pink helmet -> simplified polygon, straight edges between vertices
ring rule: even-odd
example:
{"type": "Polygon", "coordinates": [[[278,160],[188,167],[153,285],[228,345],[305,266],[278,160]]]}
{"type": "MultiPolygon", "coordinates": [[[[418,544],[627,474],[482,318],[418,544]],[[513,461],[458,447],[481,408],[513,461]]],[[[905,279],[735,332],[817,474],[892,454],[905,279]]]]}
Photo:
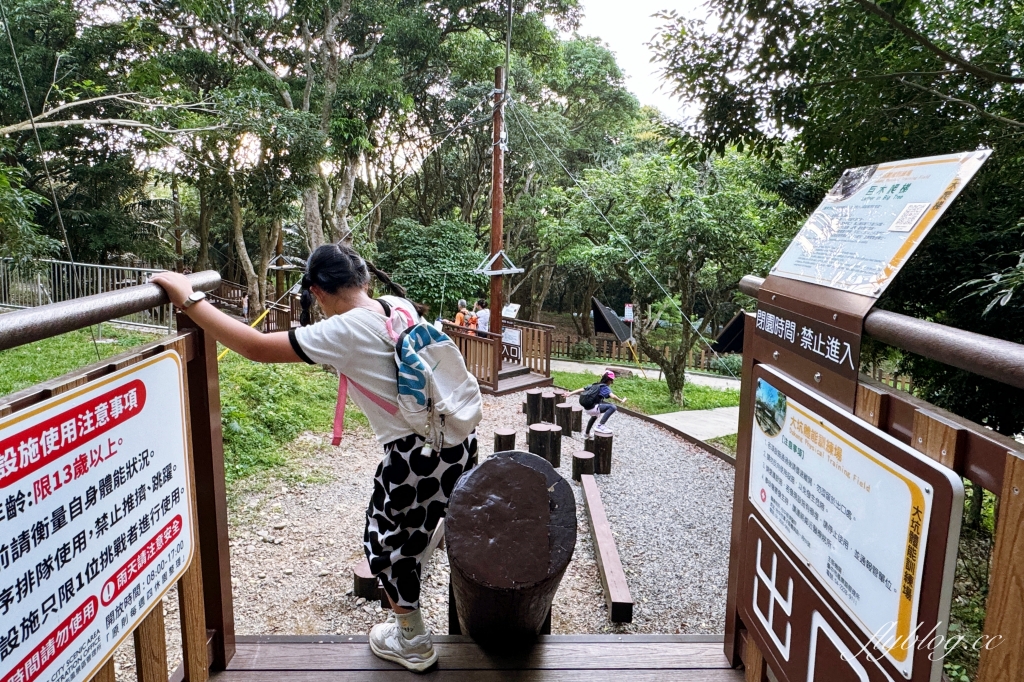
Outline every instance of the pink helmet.
{"type": "Polygon", "coordinates": [[[606,371],[604,375],[603,374],[603,378],[606,378],[610,380],[615,380],[616,377],[614,372],[612,371],[606,371]]]}

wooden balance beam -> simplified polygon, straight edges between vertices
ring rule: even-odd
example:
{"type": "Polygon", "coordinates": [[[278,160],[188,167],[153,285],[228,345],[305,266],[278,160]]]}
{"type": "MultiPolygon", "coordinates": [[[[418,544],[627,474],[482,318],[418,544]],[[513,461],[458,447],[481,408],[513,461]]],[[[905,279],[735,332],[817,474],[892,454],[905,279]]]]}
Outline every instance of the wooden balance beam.
{"type": "Polygon", "coordinates": [[[595,550],[595,557],[597,562],[611,621],[618,623],[632,623],[633,604],[621,562],[593,474],[581,474],[581,480],[588,519],[595,550]]]}

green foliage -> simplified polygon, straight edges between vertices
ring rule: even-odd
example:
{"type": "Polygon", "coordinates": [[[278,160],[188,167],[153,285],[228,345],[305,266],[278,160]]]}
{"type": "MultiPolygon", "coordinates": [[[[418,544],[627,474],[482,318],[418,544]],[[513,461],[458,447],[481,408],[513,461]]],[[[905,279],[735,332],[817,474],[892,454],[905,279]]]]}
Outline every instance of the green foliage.
{"type": "Polygon", "coordinates": [[[5,395],[60,376],[77,368],[97,362],[97,351],[101,359],[121,353],[131,348],[157,339],[154,335],[103,324],[102,329],[102,340],[95,345],[89,329],[76,331],[0,352],[0,395],[5,395]]]}
{"type": "MultiPolygon", "coordinates": [[[[628,399],[625,407],[650,415],[660,414],[682,410],[701,410],[737,406],[739,402],[739,390],[717,389],[690,383],[685,386],[684,393],[685,398],[682,406],[674,402],[665,382],[634,375],[634,377],[615,379],[612,389],[616,395],[628,399]]],[[[582,373],[560,372],[554,371],[552,375],[555,385],[571,390],[575,390],[595,383],[598,379],[597,375],[582,373]]]]}
{"type": "Polygon", "coordinates": [[[569,350],[569,357],[578,361],[587,361],[593,358],[596,353],[595,347],[591,344],[585,341],[581,341],[574,344],[569,350]]]}
{"type": "Polygon", "coordinates": [[[405,218],[396,220],[386,228],[383,238],[377,243],[379,267],[392,274],[394,280],[406,287],[411,298],[429,306],[432,315],[454,319],[456,302],[461,298],[471,301],[484,295],[487,284],[487,277],[471,273],[484,258],[484,254],[476,249],[472,226],[455,221],[442,220],[426,226],[405,218]]]}
{"type": "Polygon", "coordinates": [[[736,377],[740,376],[742,369],[742,355],[738,354],[728,354],[723,356],[717,356],[712,359],[710,365],[711,369],[716,372],[736,377]]]}
{"type": "Polygon", "coordinates": [[[34,259],[50,257],[58,250],[59,243],[41,234],[33,221],[35,209],[45,201],[37,194],[25,189],[20,182],[20,169],[0,165],[0,258],[12,258],[16,263],[27,264],[34,259]]]}
{"type": "MultiPolygon", "coordinates": [[[[337,397],[337,378],[319,367],[300,364],[264,365],[251,362],[230,352],[220,364],[221,395],[226,477],[229,482],[286,464],[283,447],[304,431],[326,432],[331,428],[337,397]]],[[[346,411],[346,427],[369,425],[364,415],[350,406],[346,411]]]]}
{"type": "Polygon", "coordinates": [[[735,456],[737,449],[737,442],[738,434],[732,434],[723,436],[707,440],[708,443],[717,447],[728,454],[735,456]]]}

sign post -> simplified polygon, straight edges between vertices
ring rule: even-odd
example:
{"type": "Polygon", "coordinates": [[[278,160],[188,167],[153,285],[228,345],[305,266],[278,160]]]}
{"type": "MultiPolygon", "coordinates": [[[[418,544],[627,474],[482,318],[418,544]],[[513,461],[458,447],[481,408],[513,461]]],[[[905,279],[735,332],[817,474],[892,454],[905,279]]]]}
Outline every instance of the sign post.
{"type": "Polygon", "coordinates": [[[168,351],[0,421],[0,613],[0,682],[89,679],[152,609],[159,608],[164,594],[182,576],[192,559],[194,542],[181,360],[174,351],[168,351]]]}
{"type": "Polygon", "coordinates": [[[945,636],[964,492],[957,474],[853,414],[857,403],[863,318],[955,197],[988,158],[988,150],[847,170],[797,235],[759,289],[757,314],[746,319],[743,354],[744,362],[726,622],[726,655],[739,663],[741,630],[782,682],[907,680],[938,682],[942,671],[942,655],[930,655],[945,636]]]}

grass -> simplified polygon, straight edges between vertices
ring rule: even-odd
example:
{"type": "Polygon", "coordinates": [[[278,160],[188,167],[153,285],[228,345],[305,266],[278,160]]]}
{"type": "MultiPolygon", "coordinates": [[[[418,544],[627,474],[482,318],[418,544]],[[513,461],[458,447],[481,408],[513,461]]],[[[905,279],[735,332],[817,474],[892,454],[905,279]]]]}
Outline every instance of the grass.
{"type": "MultiPolygon", "coordinates": [[[[684,388],[684,406],[672,403],[666,382],[638,377],[616,379],[613,385],[613,391],[616,395],[627,399],[626,407],[650,415],[660,414],[682,410],[700,410],[735,406],[739,404],[739,391],[731,389],[717,389],[688,382],[684,388]]],[[[556,385],[571,390],[575,390],[594,383],[599,378],[595,375],[586,373],[555,372],[551,374],[556,385]]]]}
{"type": "MultiPolygon", "coordinates": [[[[285,446],[304,431],[326,432],[331,429],[337,396],[338,378],[317,366],[298,364],[265,365],[252,362],[230,352],[220,364],[220,373],[226,480],[230,482],[286,465],[285,446]]],[[[350,405],[346,411],[346,429],[360,426],[369,427],[366,417],[350,405]]]]}
{"type": "Polygon", "coordinates": [[[106,358],[123,352],[131,348],[158,339],[158,335],[128,330],[108,325],[102,325],[102,341],[94,346],[89,329],[72,332],[27,345],[0,352],[0,395],[5,395],[60,376],[77,368],[97,362],[97,350],[101,358],[106,358]]]}
{"type": "Polygon", "coordinates": [[[725,452],[734,456],[736,455],[737,443],[737,438],[738,434],[731,434],[729,435],[723,436],[711,439],[707,441],[710,444],[725,452]]]}

